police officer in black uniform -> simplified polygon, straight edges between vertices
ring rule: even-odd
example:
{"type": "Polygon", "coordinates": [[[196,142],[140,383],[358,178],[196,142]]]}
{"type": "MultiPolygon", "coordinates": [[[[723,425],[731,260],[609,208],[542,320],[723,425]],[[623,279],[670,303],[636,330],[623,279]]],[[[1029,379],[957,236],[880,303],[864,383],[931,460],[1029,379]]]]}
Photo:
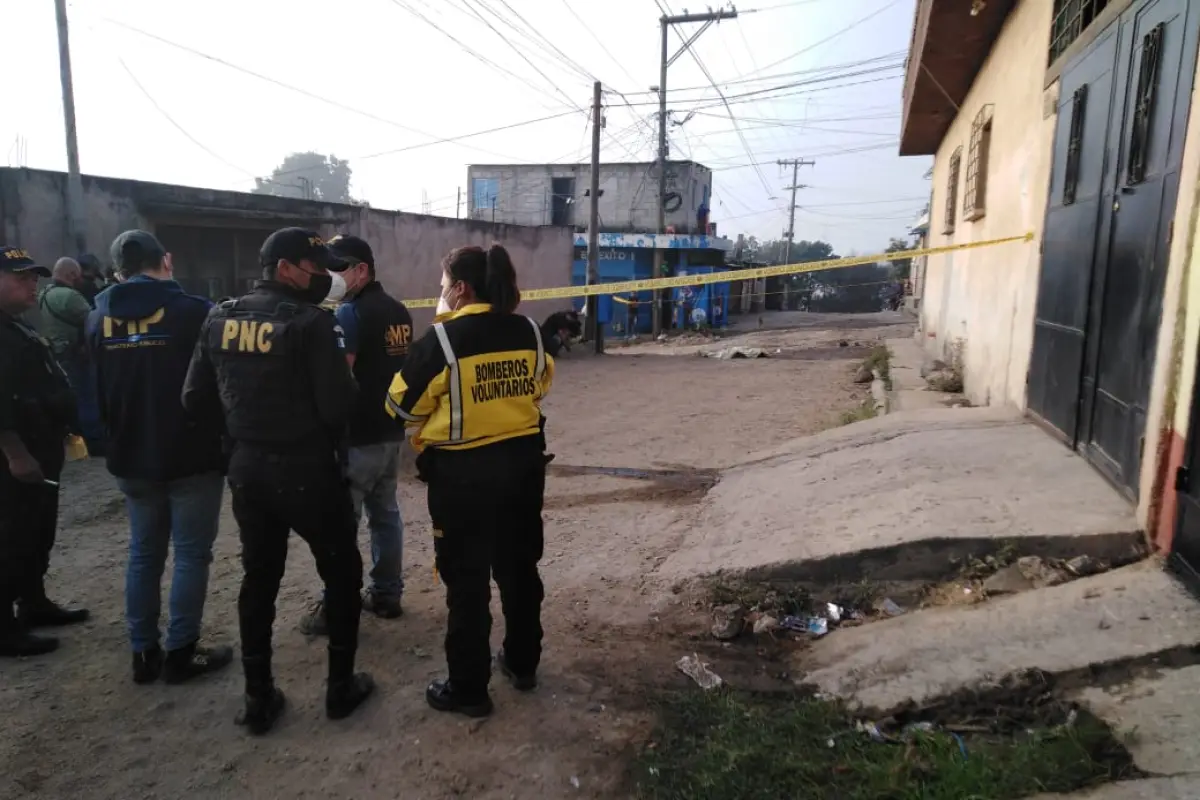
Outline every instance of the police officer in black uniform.
{"type": "Polygon", "coordinates": [[[506,630],[503,648],[494,659],[499,669],[519,692],[535,689],[542,648],[541,606],[545,591],[537,568],[544,549],[542,512],[546,469],[544,422],[539,407],[553,380],[554,359],[547,354],[539,324],[514,312],[520,300],[514,268],[504,248],[494,244],[489,250],[468,246],[451,252],[443,262],[441,310],[432,328],[412,346],[402,371],[394,378],[387,401],[388,414],[416,428],[412,441],[418,452],[418,472],[428,485],[428,506],[434,531],[436,567],[447,590],[448,621],[445,642],[449,679],[434,681],[426,690],[427,703],[436,710],[481,717],[493,711],[488,689],[492,663],[490,648],[490,579],[499,585],[506,630]]]}
{"type": "Polygon", "coordinates": [[[232,447],[228,472],[234,514],[240,528],[244,577],[238,601],[246,689],[245,707],[237,720],[255,734],[267,733],[283,711],[284,697],[273,681],[271,663],[275,603],[285,566],[289,531],[294,531],[309,544],[325,586],[329,634],[326,709],[329,719],[346,718],[374,691],[370,675],[354,672],[361,605],[362,564],[356,541],[356,525],[350,492],[343,473],[344,436],[358,391],[345,358],[342,334],[333,316],[317,307],[328,296],[332,282],[328,269],[339,264],[317,233],[299,228],[284,228],[269,236],[259,252],[264,276],[247,296],[215,306],[203,327],[183,391],[183,405],[195,415],[222,415],[232,447]]]}
{"type": "MultiPolygon", "coordinates": [[[[401,601],[404,585],[402,574],[403,524],[397,498],[397,484],[404,431],[385,414],[384,401],[394,375],[401,370],[410,345],[413,325],[411,316],[405,305],[388,294],[377,279],[374,252],[363,238],[348,235],[335,237],[327,243],[334,255],[345,264],[335,274],[335,282],[344,285],[344,298],[334,311],[345,338],[347,358],[360,391],[348,434],[348,476],[357,519],[366,512],[372,554],[371,585],[363,595],[364,609],[386,620],[403,616],[401,601]]],[[[324,598],[301,623],[301,630],[308,635],[326,635],[327,627],[324,598]]]]}
{"type": "Polygon", "coordinates": [[[0,600],[0,658],[42,655],[58,648],[57,639],[32,635],[28,628],[71,624],[87,620],[88,611],[63,609],[46,597],[44,581],[56,533],[59,495],[58,482],[65,459],[64,440],[68,433],[79,428],[75,400],[64,372],[56,363],[45,340],[17,317],[35,305],[38,277],[50,277],[50,271],[33,260],[25,250],[0,245],[0,453],[0,600]],[[19,618],[14,613],[14,602],[19,608],[19,618]]]}

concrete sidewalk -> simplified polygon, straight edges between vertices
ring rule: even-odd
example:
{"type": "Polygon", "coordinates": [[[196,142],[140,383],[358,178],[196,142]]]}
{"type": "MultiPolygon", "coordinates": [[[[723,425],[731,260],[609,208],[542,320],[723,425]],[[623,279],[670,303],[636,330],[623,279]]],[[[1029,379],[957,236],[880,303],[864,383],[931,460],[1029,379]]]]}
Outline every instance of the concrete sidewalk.
{"type": "Polygon", "coordinates": [[[752,570],[851,554],[864,550],[936,540],[1015,540],[1027,537],[1095,536],[1139,531],[1133,509],[1083,460],[1010,410],[991,408],[938,409],[897,413],[794,440],[748,458],[744,465],[726,470],[659,569],[662,577],[683,578],[725,570],[752,570]]]}
{"type": "Polygon", "coordinates": [[[889,410],[893,412],[947,407],[947,400],[956,397],[929,390],[921,371],[927,360],[916,339],[910,337],[888,339],[884,341],[890,352],[889,369],[892,386],[889,396],[889,410]]]}

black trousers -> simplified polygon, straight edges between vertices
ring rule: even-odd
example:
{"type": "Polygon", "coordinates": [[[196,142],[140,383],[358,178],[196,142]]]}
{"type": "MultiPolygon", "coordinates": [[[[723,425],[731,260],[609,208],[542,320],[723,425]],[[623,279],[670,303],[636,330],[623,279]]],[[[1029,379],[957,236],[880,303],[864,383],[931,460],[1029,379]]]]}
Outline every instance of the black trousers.
{"type": "Polygon", "coordinates": [[[456,693],[469,703],[485,696],[491,673],[490,635],[492,622],[489,606],[493,576],[499,588],[505,622],[504,650],[507,663],[517,674],[532,674],[539,666],[542,648],[541,606],[545,593],[538,569],[544,546],[542,513],[546,468],[540,437],[532,436],[465,451],[427,451],[421,471],[428,484],[428,505],[433,525],[437,572],[446,587],[448,618],[445,646],[450,678],[456,693]]]}
{"type": "MultiPolygon", "coordinates": [[[[44,579],[49,566],[51,550],[55,544],[60,488],[43,483],[32,484],[18,481],[10,474],[6,459],[0,456],[0,634],[16,626],[12,611],[13,603],[19,600],[36,600],[45,598],[44,579]]],[[[60,479],[64,462],[64,450],[62,440],[58,438],[30,447],[31,454],[39,463],[46,478],[56,482],[60,479]]]]}
{"type": "Polygon", "coordinates": [[[350,675],[333,675],[335,660],[345,664],[345,671],[352,669],[361,613],[362,560],[357,547],[357,528],[349,486],[333,464],[315,467],[300,460],[241,453],[235,449],[230,467],[232,509],[240,530],[244,575],[238,602],[242,650],[248,684],[268,680],[278,591],[285,569],[289,534],[293,531],[308,543],[326,590],[326,607],[331,657],[331,679],[350,675]]]}

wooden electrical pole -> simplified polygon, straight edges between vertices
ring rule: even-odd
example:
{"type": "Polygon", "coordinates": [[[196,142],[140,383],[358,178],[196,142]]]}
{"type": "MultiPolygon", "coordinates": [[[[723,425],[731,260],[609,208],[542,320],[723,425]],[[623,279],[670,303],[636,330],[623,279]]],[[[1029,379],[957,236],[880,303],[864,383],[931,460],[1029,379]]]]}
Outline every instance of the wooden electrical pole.
{"type": "MultiPolygon", "coordinates": [[[[600,175],[600,155],[601,131],[604,125],[602,105],[602,84],[598,80],[594,83],[592,119],[591,165],[589,195],[589,210],[586,282],[591,286],[599,283],[598,263],[599,259],[598,231],[599,223],[600,175]]],[[[598,296],[589,294],[586,298],[586,316],[587,334],[592,338],[594,354],[604,353],[603,328],[598,319],[598,296]]]]}
{"type": "Polygon", "coordinates": [[[780,166],[793,166],[793,178],[791,186],[784,188],[791,189],[791,200],[789,212],[789,227],[786,233],[784,263],[790,263],[791,251],[794,238],[794,230],[795,214],[797,206],[796,201],[796,191],[807,186],[798,184],[798,170],[800,166],[815,166],[815,161],[800,159],[782,159],[777,162],[780,166]]]}
{"type": "MultiPolygon", "coordinates": [[[[657,88],[659,96],[658,171],[657,233],[662,237],[666,232],[665,197],[667,193],[667,171],[668,149],[666,130],[668,117],[667,106],[667,77],[668,67],[687,51],[706,29],[719,20],[737,18],[738,12],[732,9],[705,13],[664,16],[660,17],[661,39],[660,80],[657,88]],[[695,22],[704,23],[682,45],[674,55],[669,57],[668,33],[672,26],[695,22]]],[[[652,294],[653,335],[657,337],[663,329],[661,290],[654,290],[652,294]]],[[[652,279],[663,278],[665,252],[662,246],[665,242],[656,242],[652,279]]]]}
{"type": "Polygon", "coordinates": [[[61,89],[64,115],[68,169],[66,201],[68,238],[76,249],[74,255],[78,256],[87,252],[86,227],[83,211],[83,194],[76,129],[76,122],[70,54],[66,0],[55,0],[59,51],[61,89]]]}

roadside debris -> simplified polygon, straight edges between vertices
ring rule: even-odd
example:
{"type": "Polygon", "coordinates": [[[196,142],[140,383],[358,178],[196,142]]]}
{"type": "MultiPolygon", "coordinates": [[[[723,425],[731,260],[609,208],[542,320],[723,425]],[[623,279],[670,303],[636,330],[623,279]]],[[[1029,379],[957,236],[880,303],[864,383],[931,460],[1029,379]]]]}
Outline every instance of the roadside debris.
{"type": "Polygon", "coordinates": [[[905,613],[905,609],[900,606],[889,598],[883,598],[877,605],[877,609],[888,616],[894,617],[899,616],[905,613]]]}
{"type": "Polygon", "coordinates": [[[1070,576],[1065,569],[1038,556],[1027,556],[1018,559],[1016,565],[1021,573],[1036,589],[1055,586],[1067,581],[1070,576]]]}
{"type": "Polygon", "coordinates": [[[753,633],[759,635],[777,630],[781,627],[780,622],[776,617],[770,614],[763,614],[756,619],[753,624],[753,633]]]}
{"type": "Polygon", "coordinates": [[[739,604],[727,604],[713,608],[713,624],[711,632],[714,638],[723,641],[729,641],[740,635],[744,628],[745,620],[745,611],[739,604]]]}
{"type": "Polygon", "coordinates": [[[712,358],[722,360],[752,358],[769,358],[768,354],[764,349],[751,347],[734,346],[714,351],[706,351],[702,354],[708,358],[712,358]]]}
{"type": "Polygon", "coordinates": [[[676,665],[678,669],[690,678],[701,688],[707,691],[722,686],[724,682],[721,677],[711,670],[707,665],[702,662],[697,654],[692,654],[681,658],[676,665]]]}
{"type": "Polygon", "coordinates": [[[854,378],[854,382],[858,384],[866,384],[871,383],[874,379],[874,374],[872,370],[864,364],[864,365],[859,366],[854,378]]]}

